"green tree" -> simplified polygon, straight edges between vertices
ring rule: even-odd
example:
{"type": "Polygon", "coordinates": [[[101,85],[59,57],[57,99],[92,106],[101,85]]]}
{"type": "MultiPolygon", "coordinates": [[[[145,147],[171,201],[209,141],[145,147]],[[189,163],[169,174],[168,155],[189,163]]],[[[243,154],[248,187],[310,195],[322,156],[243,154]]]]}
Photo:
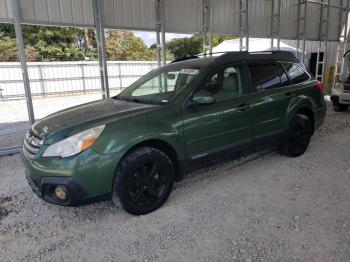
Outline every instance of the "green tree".
{"type": "MultiPolygon", "coordinates": [[[[85,29],[62,27],[23,25],[22,27],[27,59],[29,61],[69,61],[89,59],[98,59],[97,51],[95,29],[85,29]]],[[[148,48],[141,38],[135,36],[131,31],[123,30],[106,30],[106,47],[107,59],[112,60],[156,60],[156,46],[148,48]]],[[[0,24],[0,61],[18,61],[18,53],[15,35],[14,26],[6,24],[0,24]]]]}
{"type": "Polygon", "coordinates": [[[148,49],[147,47],[141,38],[135,36],[131,31],[123,30],[106,30],[106,54],[108,60],[149,60],[155,58],[155,54],[152,49],[148,49]]]}
{"type": "Polygon", "coordinates": [[[185,38],[173,39],[169,42],[167,44],[167,48],[172,55],[176,58],[180,58],[181,57],[194,55],[202,52],[202,40],[198,37],[192,36],[194,37],[189,38],[185,38]]]}
{"type": "MultiPolygon", "coordinates": [[[[0,61],[19,61],[19,58],[17,44],[15,36],[14,26],[12,25],[4,24],[0,24],[0,61]]],[[[30,46],[27,46],[25,52],[27,61],[37,61],[39,57],[39,55],[37,51],[34,47],[30,46]]]]}
{"type": "Polygon", "coordinates": [[[24,37],[26,46],[33,46],[37,50],[43,61],[48,61],[57,60],[61,61],[70,60],[68,61],[77,60],[84,60],[84,50],[82,45],[79,45],[80,41],[84,36],[82,29],[63,27],[30,26],[23,26],[23,37],[24,37]]]}
{"type": "MultiPolygon", "coordinates": [[[[201,34],[196,34],[189,38],[184,38],[172,39],[167,45],[167,47],[170,53],[176,58],[177,58],[199,54],[203,52],[203,48],[202,43],[203,43],[203,39],[201,34]]],[[[212,36],[212,46],[216,46],[226,40],[233,39],[233,37],[225,36],[212,36]]]]}

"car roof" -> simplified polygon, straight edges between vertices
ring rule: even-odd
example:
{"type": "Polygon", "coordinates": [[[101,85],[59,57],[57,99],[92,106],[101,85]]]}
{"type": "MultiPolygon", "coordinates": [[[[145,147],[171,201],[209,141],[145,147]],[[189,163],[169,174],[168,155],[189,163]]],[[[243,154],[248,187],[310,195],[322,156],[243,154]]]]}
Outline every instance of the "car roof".
{"type": "Polygon", "coordinates": [[[217,56],[217,52],[214,56],[209,56],[197,57],[199,56],[184,57],[176,60],[171,63],[170,66],[173,65],[177,67],[188,67],[199,68],[205,66],[217,66],[224,65],[228,63],[232,63],[242,61],[254,62],[255,61],[278,61],[291,62],[298,63],[299,61],[292,52],[284,51],[255,52],[249,52],[244,51],[240,52],[229,52],[221,53],[221,55],[217,56]]]}

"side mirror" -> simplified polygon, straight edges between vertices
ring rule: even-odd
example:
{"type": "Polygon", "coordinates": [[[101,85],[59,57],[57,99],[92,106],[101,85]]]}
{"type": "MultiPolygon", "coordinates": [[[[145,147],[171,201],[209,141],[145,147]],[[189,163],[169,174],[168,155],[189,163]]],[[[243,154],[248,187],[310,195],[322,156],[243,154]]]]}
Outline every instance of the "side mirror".
{"type": "Polygon", "coordinates": [[[202,95],[198,94],[193,97],[193,100],[194,104],[201,105],[209,105],[215,103],[216,99],[214,96],[206,94],[207,95],[202,95]]]}

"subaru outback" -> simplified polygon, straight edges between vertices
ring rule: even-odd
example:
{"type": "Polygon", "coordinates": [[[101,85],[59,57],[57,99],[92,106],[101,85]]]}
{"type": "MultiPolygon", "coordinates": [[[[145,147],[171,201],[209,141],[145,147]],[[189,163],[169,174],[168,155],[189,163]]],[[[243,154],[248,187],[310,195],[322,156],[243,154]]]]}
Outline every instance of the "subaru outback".
{"type": "Polygon", "coordinates": [[[92,102],[57,112],[38,121],[27,132],[21,151],[26,177],[30,186],[38,196],[51,203],[70,206],[111,199],[117,199],[126,211],[134,215],[146,214],[159,208],[167,199],[172,189],[174,182],[182,179],[184,175],[205,162],[242,151],[255,146],[275,142],[283,155],[297,158],[307,150],[313,131],[323,123],[326,111],[322,83],[312,80],[304,65],[290,53],[281,51],[263,53],[231,52],[217,56],[183,58],[154,70],[142,77],[115,97],[92,102]]]}

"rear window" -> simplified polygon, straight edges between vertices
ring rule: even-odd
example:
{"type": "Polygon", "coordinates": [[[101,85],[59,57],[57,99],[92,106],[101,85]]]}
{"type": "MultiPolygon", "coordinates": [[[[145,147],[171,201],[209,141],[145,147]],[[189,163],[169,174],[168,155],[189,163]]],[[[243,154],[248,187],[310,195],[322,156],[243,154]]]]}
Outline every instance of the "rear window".
{"type": "Polygon", "coordinates": [[[255,64],[250,64],[249,67],[252,85],[254,91],[261,91],[268,90],[284,86],[289,84],[289,80],[283,70],[275,63],[259,63],[255,64]]]}
{"type": "Polygon", "coordinates": [[[288,63],[285,62],[281,63],[284,67],[287,73],[293,84],[296,84],[301,83],[309,79],[310,77],[300,65],[296,63],[288,63]]]}

